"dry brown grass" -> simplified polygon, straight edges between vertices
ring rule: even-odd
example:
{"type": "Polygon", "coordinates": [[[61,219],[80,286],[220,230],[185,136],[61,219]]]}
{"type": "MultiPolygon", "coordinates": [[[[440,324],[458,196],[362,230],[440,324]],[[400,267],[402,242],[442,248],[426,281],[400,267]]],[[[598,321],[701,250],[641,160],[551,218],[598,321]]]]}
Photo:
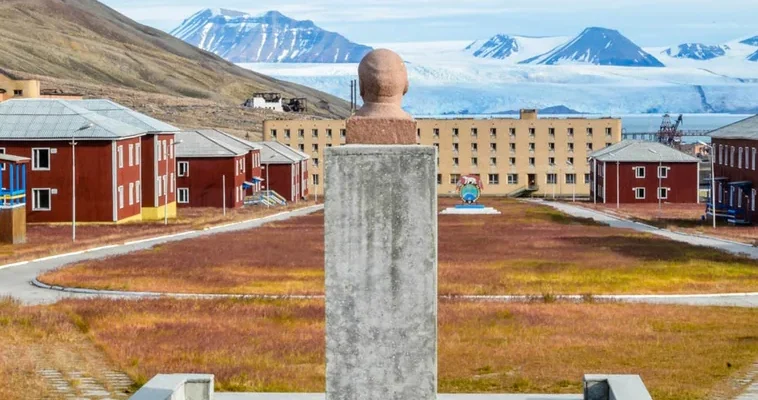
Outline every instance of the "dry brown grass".
{"type": "Polygon", "coordinates": [[[61,396],[51,392],[46,383],[36,371],[43,369],[55,369],[65,374],[71,371],[78,371],[106,382],[102,374],[110,368],[102,354],[82,332],[76,327],[71,318],[61,311],[40,307],[22,307],[9,299],[0,299],[0,400],[59,399],[61,396]]]}
{"type": "MultiPolygon", "coordinates": [[[[441,392],[464,392],[579,393],[583,373],[640,373],[656,400],[705,400],[712,391],[722,391],[731,376],[739,376],[758,356],[758,310],[751,309],[611,304],[508,304],[443,302],[440,306],[439,368],[441,392]]],[[[66,301],[54,307],[81,318],[79,323],[120,367],[141,383],[156,373],[199,372],[216,374],[218,389],[230,391],[324,391],[324,310],[321,301],[181,301],[164,299],[139,301],[66,301]]]]}
{"type": "Polygon", "coordinates": [[[202,229],[210,226],[243,221],[315,204],[311,202],[303,202],[283,207],[272,208],[258,207],[249,207],[231,210],[224,216],[221,209],[211,208],[197,208],[179,209],[179,219],[169,220],[169,225],[165,225],[161,222],[145,222],[120,225],[89,225],[85,224],[77,226],[77,243],[71,242],[71,225],[56,224],[52,225],[46,224],[29,225],[27,229],[27,244],[15,245],[0,244],[0,264],[32,259],[112,244],[192,230],[202,229]]]}
{"type": "MultiPolygon", "coordinates": [[[[686,293],[742,292],[758,290],[758,262],[712,250],[600,225],[566,216],[548,207],[506,200],[487,201],[504,213],[499,216],[441,216],[439,233],[440,289],[441,294],[533,294],[686,293]]],[[[271,224],[258,229],[189,240],[165,245],[152,250],[82,264],[45,274],[41,279],[50,284],[89,288],[192,293],[297,294],[323,294],[323,215],[312,216],[271,224]]],[[[441,207],[451,205],[455,200],[441,199],[441,207]]]]}
{"type": "Polygon", "coordinates": [[[646,223],[661,228],[699,234],[703,234],[741,242],[758,246],[758,226],[732,226],[721,220],[717,221],[717,229],[713,229],[711,219],[701,220],[705,212],[705,204],[663,204],[660,211],[657,204],[624,204],[617,210],[615,204],[604,204],[580,203],[579,205],[633,220],[646,223]]]}

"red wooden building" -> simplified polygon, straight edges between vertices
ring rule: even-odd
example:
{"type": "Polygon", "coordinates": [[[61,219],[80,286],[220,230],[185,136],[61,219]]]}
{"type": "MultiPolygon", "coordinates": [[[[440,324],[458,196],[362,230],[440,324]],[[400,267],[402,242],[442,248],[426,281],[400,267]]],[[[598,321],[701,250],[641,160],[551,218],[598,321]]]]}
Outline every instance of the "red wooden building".
{"type": "MultiPolygon", "coordinates": [[[[716,204],[717,216],[725,217],[732,223],[743,224],[754,223],[758,218],[757,204],[758,195],[758,116],[754,116],[722,128],[711,133],[714,162],[714,171],[716,183],[716,204]]],[[[710,200],[708,210],[710,214],[710,200]]]]}
{"type": "Polygon", "coordinates": [[[260,190],[260,147],[254,144],[217,130],[181,131],[177,136],[178,143],[177,148],[177,173],[178,203],[180,207],[221,207],[234,208],[243,207],[246,194],[260,190]]]}
{"type": "Polygon", "coordinates": [[[0,104],[0,152],[31,158],[26,188],[30,198],[27,204],[27,222],[68,222],[72,220],[73,188],[73,159],[76,154],[76,220],[84,222],[124,222],[162,218],[167,209],[170,216],[175,216],[175,200],[172,194],[160,201],[155,197],[155,187],[161,183],[161,188],[170,186],[170,175],[173,171],[172,151],[168,153],[176,128],[111,102],[98,100],[74,101],[47,99],[8,100],[0,104]],[[158,154],[152,146],[165,146],[166,150],[158,154]],[[169,155],[168,165],[158,157],[169,155]]]}
{"type": "Polygon", "coordinates": [[[699,203],[699,159],[659,143],[631,140],[626,140],[593,153],[589,157],[591,164],[591,196],[595,202],[606,203],[657,203],[661,201],[665,203],[699,203]]]}
{"type": "Polygon", "coordinates": [[[309,193],[308,184],[308,164],[310,157],[303,153],[278,142],[270,141],[257,143],[261,146],[261,155],[263,186],[263,190],[273,190],[290,202],[297,202],[298,200],[307,198],[309,193]]]}

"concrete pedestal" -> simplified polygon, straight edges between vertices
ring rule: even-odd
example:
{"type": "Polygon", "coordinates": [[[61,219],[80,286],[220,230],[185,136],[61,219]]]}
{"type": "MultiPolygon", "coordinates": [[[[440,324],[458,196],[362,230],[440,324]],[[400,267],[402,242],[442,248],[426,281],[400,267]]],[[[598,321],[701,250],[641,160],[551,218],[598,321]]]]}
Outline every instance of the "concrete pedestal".
{"type": "Polygon", "coordinates": [[[437,382],[437,232],[436,153],[434,147],[387,145],[350,145],[326,150],[325,244],[326,258],[326,400],[430,400],[436,398],[437,382]]]}
{"type": "Polygon", "coordinates": [[[0,243],[9,244],[22,244],[26,243],[26,204],[22,204],[11,208],[0,208],[0,243]]]}

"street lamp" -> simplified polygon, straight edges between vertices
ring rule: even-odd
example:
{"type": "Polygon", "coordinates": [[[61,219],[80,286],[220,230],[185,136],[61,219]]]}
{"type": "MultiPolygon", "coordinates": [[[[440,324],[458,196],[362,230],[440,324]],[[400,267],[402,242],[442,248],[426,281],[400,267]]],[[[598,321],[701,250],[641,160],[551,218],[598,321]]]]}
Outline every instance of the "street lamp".
{"type": "Polygon", "coordinates": [[[94,127],[93,123],[90,122],[82,126],[72,133],[72,139],[71,143],[72,149],[72,242],[76,242],[76,154],[75,152],[77,143],[75,139],[76,133],[84,131],[90,129],[94,127]]]}
{"type": "Polygon", "coordinates": [[[713,145],[709,145],[702,141],[698,141],[698,143],[709,149],[710,154],[711,168],[711,188],[710,192],[711,202],[711,208],[712,216],[713,228],[716,229],[716,203],[715,192],[716,188],[715,183],[715,158],[716,154],[715,149],[713,145]]]}

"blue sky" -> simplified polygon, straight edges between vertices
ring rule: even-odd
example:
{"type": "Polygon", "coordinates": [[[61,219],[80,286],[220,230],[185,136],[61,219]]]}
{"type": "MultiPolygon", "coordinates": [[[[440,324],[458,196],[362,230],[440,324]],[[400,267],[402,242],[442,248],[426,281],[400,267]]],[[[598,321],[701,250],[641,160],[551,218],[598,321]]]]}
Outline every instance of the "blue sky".
{"type": "Polygon", "coordinates": [[[687,42],[720,43],[738,38],[758,35],[758,0],[474,0],[276,0],[128,0],[101,0],[106,4],[142,23],[169,31],[184,19],[202,8],[218,7],[254,13],[276,10],[296,19],[310,19],[323,28],[341,33],[354,41],[362,43],[376,43],[449,40],[470,40],[487,38],[497,33],[504,33],[537,36],[575,35],[588,26],[599,26],[617,29],[641,46],[667,46],[687,42]]]}

